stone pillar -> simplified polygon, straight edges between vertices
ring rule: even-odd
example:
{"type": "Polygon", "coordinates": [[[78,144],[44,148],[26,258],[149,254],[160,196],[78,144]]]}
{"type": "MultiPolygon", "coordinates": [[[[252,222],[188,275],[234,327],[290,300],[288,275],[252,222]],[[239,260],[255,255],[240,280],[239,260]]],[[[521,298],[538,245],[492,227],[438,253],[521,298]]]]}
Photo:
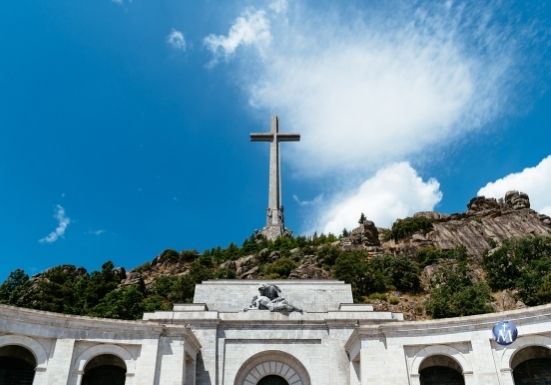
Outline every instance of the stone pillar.
{"type": "Polygon", "coordinates": [[[514,382],[513,373],[512,369],[508,368],[505,368],[500,370],[500,381],[501,379],[500,385],[515,385],[514,382]]]}
{"type": "Polygon", "coordinates": [[[218,347],[217,325],[207,326],[198,328],[192,327],[194,333],[198,339],[202,347],[200,352],[197,357],[196,372],[196,385],[216,385],[219,383],[217,374],[218,356],[218,347]]]}
{"type": "Polygon", "coordinates": [[[472,381],[468,381],[469,374],[465,373],[465,384],[467,385],[471,384],[490,385],[501,385],[498,376],[498,371],[493,358],[493,350],[488,336],[486,331],[482,332],[478,332],[471,338],[472,350],[472,357],[471,361],[473,365],[473,371],[476,378],[472,381]]]}
{"type": "Polygon", "coordinates": [[[351,385],[351,371],[352,369],[350,360],[345,349],[343,348],[350,335],[349,329],[340,328],[338,323],[333,324],[328,321],[329,333],[326,343],[329,349],[329,356],[323,358],[329,360],[330,365],[329,376],[329,384],[336,385],[351,385]]]}
{"type": "Polygon", "coordinates": [[[50,385],[67,385],[71,371],[71,367],[73,359],[73,355],[75,343],[75,339],[57,339],[53,349],[53,353],[48,362],[48,371],[43,375],[47,375],[47,382],[40,382],[38,374],[43,374],[38,372],[37,371],[33,385],[47,384],[50,385]]]}
{"type": "Polygon", "coordinates": [[[365,385],[402,384],[408,384],[408,377],[406,364],[403,358],[404,354],[402,346],[387,346],[387,341],[381,336],[377,337],[371,337],[362,341],[360,354],[361,374],[361,385],[365,385]],[[400,356],[400,360],[395,358],[400,356]]]}
{"type": "Polygon", "coordinates": [[[158,352],[157,367],[158,375],[156,381],[156,385],[183,385],[185,376],[185,366],[184,345],[184,341],[162,336],[160,339],[158,352]]]}
{"type": "Polygon", "coordinates": [[[133,384],[136,385],[156,385],[156,378],[158,371],[157,361],[159,345],[159,340],[155,339],[145,339],[142,343],[140,354],[136,361],[136,367],[133,384]]]}

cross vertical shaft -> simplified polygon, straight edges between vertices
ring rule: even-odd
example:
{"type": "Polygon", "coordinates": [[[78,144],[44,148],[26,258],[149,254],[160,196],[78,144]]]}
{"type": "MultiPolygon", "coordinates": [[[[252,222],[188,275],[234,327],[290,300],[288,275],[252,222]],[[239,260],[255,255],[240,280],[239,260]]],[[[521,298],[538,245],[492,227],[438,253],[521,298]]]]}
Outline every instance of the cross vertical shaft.
{"type": "Polygon", "coordinates": [[[279,120],[277,116],[272,117],[270,133],[252,133],[250,136],[252,141],[263,141],[270,142],[270,153],[268,205],[267,213],[266,224],[262,232],[268,239],[275,239],[286,232],[284,224],[283,207],[281,204],[281,182],[280,163],[279,142],[286,141],[300,141],[300,134],[279,133],[279,120]]]}

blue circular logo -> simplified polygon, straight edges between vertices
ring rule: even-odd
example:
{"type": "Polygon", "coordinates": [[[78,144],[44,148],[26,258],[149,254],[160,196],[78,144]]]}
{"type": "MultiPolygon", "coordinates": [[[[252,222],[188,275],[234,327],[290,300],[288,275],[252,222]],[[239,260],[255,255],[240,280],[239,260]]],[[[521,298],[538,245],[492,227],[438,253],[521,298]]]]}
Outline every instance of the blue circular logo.
{"type": "Polygon", "coordinates": [[[518,335],[518,331],[516,326],[512,322],[508,321],[500,321],[493,326],[492,332],[495,340],[498,344],[506,346],[511,344],[517,339],[518,335]]]}

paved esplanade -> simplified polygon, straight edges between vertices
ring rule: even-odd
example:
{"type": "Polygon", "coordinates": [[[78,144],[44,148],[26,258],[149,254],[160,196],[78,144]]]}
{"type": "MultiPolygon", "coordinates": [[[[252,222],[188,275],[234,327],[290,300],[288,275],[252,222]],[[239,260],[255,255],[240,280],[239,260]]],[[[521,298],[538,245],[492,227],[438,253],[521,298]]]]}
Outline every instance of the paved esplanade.
{"type": "Polygon", "coordinates": [[[273,116],[271,123],[271,131],[268,133],[251,133],[251,141],[259,141],[270,142],[270,163],[269,186],[269,202],[267,212],[266,226],[262,231],[266,238],[273,240],[285,233],[283,210],[281,203],[280,157],[279,154],[279,142],[290,141],[300,141],[300,135],[291,133],[279,133],[279,120],[277,116],[273,116]]]}

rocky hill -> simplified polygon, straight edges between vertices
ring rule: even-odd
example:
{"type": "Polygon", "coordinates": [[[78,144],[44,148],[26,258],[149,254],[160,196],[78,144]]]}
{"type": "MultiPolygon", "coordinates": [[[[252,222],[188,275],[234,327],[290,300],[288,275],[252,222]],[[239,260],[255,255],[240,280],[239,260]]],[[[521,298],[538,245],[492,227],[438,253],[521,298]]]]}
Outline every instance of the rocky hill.
{"type": "MultiPolygon", "coordinates": [[[[425,218],[430,225],[430,229],[413,230],[410,234],[398,239],[393,239],[391,229],[377,228],[373,222],[365,220],[347,236],[343,236],[329,243],[331,247],[336,247],[345,250],[365,251],[369,256],[390,255],[412,255],[421,249],[430,248],[449,250],[462,246],[466,248],[468,254],[479,259],[488,251],[498,248],[506,240],[531,236],[551,236],[551,218],[531,209],[529,198],[525,193],[510,191],[501,199],[478,197],[472,198],[467,205],[467,211],[462,213],[446,214],[435,212],[420,212],[415,214],[413,218],[425,218]]],[[[276,261],[286,254],[299,261],[285,278],[294,279],[325,279],[332,278],[332,271],[323,266],[323,258],[317,250],[311,248],[304,250],[299,247],[293,248],[286,253],[266,247],[258,252],[220,263],[219,268],[228,271],[238,279],[251,279],[262,278],[266,276],[263,266],[276,261]]],[[[156,257],[151,263],[129,272],[125,283],[130,284],[142,280],[149,286],[157,277],[165,275],[185,275],[191,264],[198,254],[188,254],[184,258],[180,258],[173,252],[156,257]]],[[[318,250],[327,249],[327,244],[317,245],[318,250]]]]}
{"type": "Polygon", "coordinates": [[[353,249],[363,248],[374,254],[390,253],[395,254],[408,254],[414,252],[420,248],[432,247],[440,249],[452,249],[458,246],[464,246],[467,250],[468,254],[479,258],[486,252],[500,246],[505,240],[530,236],[551,236],[551,218],[530,209],[530,203],[529,198],[526,194],[515,191],[510,191],[500,200],[480,196],[471,199],[467,206],[467,211],[463,213],[445,214],[434,212],[420,212],[415,214],[413,218],[426,218],[432,225],[429,231],[415,231],[402,239],[389,239],[379,235],[389,233],[383,229],[379,231],[372,222],[366,221],[357,228],[353,230],[351,236],[342,241],[343,247],[353,249]]]}
{"type": "Polygon", "coordinates": [[[435,212],[423,212],[396,221],[390,229],[378,228],[362,214],[358,228],[339,236],[325,235],[310,237],[282,237],[270,242],[256,233],[239,245],[231,244],[225,248],[219,247],[200,253],[194,250],[165,250],[151,261],[129,271],[116,267],[108,260],[99,270],[89,273],[86,269],[71,265],[57,266],[30,278],[23,270],[15,270],[0,287],[0,303],[66,313],[118,318],[140,318],[143,311],[168,310],[175,303],[192,301],[195,284],[208,279],[341,279],[352,284],[355,301],[373,303],[376,309],[404,312],[406,319],[437,318],[505,310],[551,302],[551,218],[531,210],[528,195],[518,192],[509,192],[501,199],[478,197],[471,199],[464,213],[446,214],[435,212]]]}

